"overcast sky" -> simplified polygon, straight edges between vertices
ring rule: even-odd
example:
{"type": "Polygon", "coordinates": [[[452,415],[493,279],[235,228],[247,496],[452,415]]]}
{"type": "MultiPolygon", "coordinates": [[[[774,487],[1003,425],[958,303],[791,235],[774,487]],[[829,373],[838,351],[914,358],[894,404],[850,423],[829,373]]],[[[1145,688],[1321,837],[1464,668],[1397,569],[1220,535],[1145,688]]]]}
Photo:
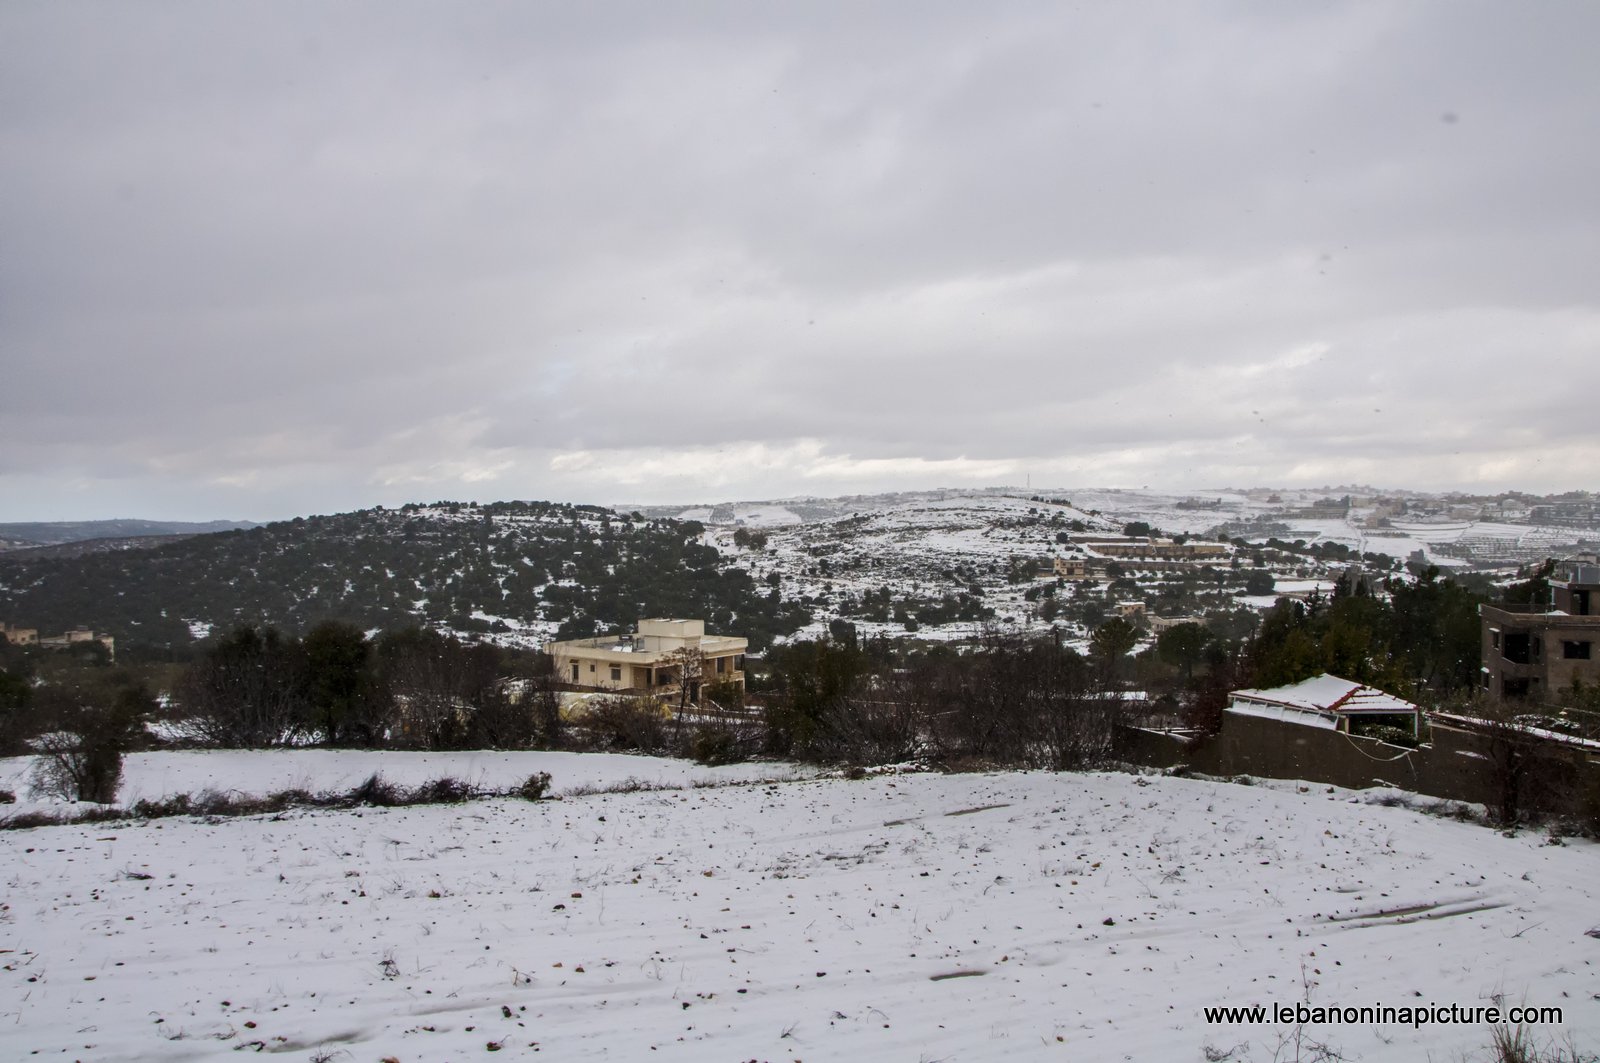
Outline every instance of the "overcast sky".
{"type": "Polygon", "coordinates": [[[648,503],[1002,484],[1183,487],[1365,483],[1426,489],[1600,489],[1600,3],[726,3],[8,2],[0,6],[0,519],[272,518],[418,500],[520,498],[648,503]]]}

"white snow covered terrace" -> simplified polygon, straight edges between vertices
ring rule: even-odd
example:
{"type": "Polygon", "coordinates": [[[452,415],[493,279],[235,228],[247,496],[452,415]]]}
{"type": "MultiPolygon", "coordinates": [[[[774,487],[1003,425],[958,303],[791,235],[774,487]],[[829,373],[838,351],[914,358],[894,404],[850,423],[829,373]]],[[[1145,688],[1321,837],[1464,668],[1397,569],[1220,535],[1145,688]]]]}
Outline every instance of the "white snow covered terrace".
{"type": "Polygon", "coordinates": [[[1588,752],[1591,758],[1600,757],[1600,740],[1556,730],[1541,725],[1541,718],[1531,715],[1515,718],[1510,723],[1451,713],[1429,712],[1429,721],[1436,726],[1453,727],[1460,730],[1477,731],[1494,731],[1508,726],[1517,733],[1525,737],[1567,746],[1588,752]]]}

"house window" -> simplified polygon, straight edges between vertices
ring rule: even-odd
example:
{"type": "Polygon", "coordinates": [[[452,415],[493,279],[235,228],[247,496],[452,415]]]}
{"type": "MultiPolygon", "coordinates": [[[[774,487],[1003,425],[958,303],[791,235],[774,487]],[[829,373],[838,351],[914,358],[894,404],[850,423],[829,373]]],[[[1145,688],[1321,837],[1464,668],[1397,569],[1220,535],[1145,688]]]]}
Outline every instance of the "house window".
{"type": "Polygon", "coordinates": [[[727,658],[720,657],[716,659],[716,672],[720,674],[726,671],[728,660],[727,658]]]}
{"type": "Polygon", "coordinates": [[[589,666],[589,673],[596,673],[596,665],[592,663],[589,666]]]}
{"type": "Polygon", "coordinates": [[[1499,629],[1491,629],[1490,633],[1491,639],[1491,644],[1492,648],[1499,649],[1501,646],[1501,635],[1499,629]]]}
{"type": "Polygon", "coordinates": [[[1529,633],[1525,632],[1507,632],[1504,637],[1504,648],[1503,655],[1505,659],[1514,663],[1526,664],[1535,658],[1529,633]]]}
{"type": "Polygon", "coordinates": [[[621,670],[620,666],[611,666],[610,671],[610,677],[613,682],[619,682],[621,679],[621,670]]]}
{"type": "Polygon", "coordinates": [[[571,663],[572,681],[577,682],[579,678],[580,670],[579,664],[576,662],[571,663]]]}
{"type": "Polygon", "coordinates": [[[1562,640],[1562,652],[1563,658],[1571,660],[1591,660],[1592,645],[1590,641],[1584,640],[1562,640]]]}

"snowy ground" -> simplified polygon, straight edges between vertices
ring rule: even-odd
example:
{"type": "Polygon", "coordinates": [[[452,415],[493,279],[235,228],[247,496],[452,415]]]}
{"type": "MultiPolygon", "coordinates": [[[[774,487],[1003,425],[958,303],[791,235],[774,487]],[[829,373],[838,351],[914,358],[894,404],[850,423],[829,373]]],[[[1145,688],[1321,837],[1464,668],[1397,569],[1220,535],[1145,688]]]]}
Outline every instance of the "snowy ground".
{"type": "MultiPolygon", "coordinates": [[[[1203,1060],[1207,1047],[1238,1060],[1269,1061],[1288,1027],[1207,1025],[1205,1005],[1310,1001],[1323,1005],[1518,1002],[1558,1006],[1581,1048],[1600,1043],[1600,939],[1584,935],[1600,921],[1600,846],[1554,846],[1326,792],[1130,776],[1025,774],[913,775],[386,810],[297,812],[277,818],[44,828],[0,834],[7,873],[0,927],[0,1058],[219,1060],[256,1047],[303,1060],[463,1060],[493,1049],[564,1059],[1203,1060]]],[[[1483,1027],[1350,1027],[1309,1029],[1352,1060],[1464,1059],[1488,1041],[1483,1027]]],[[[594,778],[634,773],[632,765],[592,769],[594,778]]],[[[557,787],[584,773],[571,764],[557,787]]]]}

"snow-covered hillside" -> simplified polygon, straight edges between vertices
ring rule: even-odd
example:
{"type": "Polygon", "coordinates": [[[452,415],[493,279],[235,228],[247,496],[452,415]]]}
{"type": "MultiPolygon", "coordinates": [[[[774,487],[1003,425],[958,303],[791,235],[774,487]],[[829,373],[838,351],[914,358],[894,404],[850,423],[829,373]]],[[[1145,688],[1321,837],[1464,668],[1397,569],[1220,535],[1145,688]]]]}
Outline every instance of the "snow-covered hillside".
{"type": "MultiPolygon", "coordinates": [[[[1035,580],[1014,584],[1007,579],[1013,565],[1036,566],[1061,551],[1056,538],[1073,526],[1112,532],[1123,526],[1070,506],[997,495],[953,494],[901,502],[830,520],[765,528],[766,548],[743,552],[733,545],[734,529],[723,527],[708,534],[712,541],[750,570],[759,582],[776,578],[790,597],[815,600],[817,621],[795,637],[815,635],[826,629],[827,621],[842,614],[837,607],[841,596],[888,591],[895,600],[930,602],[982,588],[983,605],[994,612],[994,623],[1027,626],[1034,613],[1023,596],[1035,580]]],[[[923,638],[952,638],[970,635],[982,622],[973,618],[918,626],[923,638]]],[[[887,618],[882,622],[857,620],[862,633],[906,634],[906,623],[887,618]]]]}
{"type": "MultiPolygon", "coordinates": [[[[1538,1027],[1540,1037],[1570,1032],[1591,1052],[1600,1038],[1600,938],[1600,848],[1586,842],[1555,846],[1313,788],[1269,789],[1173,778],[1032,773],[864,778],[341,813],[301,812],[270,818],[46,828],[0,834],[7,874],[0,932],[0,1058],[227,1060],[254,1049],[303,1060],[464,1060],[495,1050],[560,1059],[1274,1060],[1291,1026],[1206,1023],[1205,1006],[1310,1002],[1319,1005],[1523,1003],[1563,1008],[1563,1027],[1538,1027]]],[[[1484,1058],[1485,1027],[1347,1025],[1301,1031],[1367,1063],[1484,1058]]]]}
{"type": "Polygon", "coordinates": [[[913,511],[945,503],[980,516],[994,503],[1002,510],[1026,498],[1069,499],[1075,508],[1101,518],[1095,527],[1114,530],[1131,521],[1143,521],[1172,534],[1205,535],[1223,527],[1252,541],[1265,540],[1269,526],[1286,539],[1338,542],[1351,548],[1403,557],[1421,549],[1433,564],[1461,564],[1462,547],[1478,546],[1495,556],[1556,552],[1596,538],[1600,529],[1509,522],[1477,516],[1448,516],[1448,511],[1472,510],[1409,496],[1416,515],[1381,519],[1379,500],[1356,495],[1348,512],[1314,513],[1315,503],[1351,494],[1351,487],[1316,490],[1199,490],[1187,493],[1101,488],[997,489],[953,490],[837,498],[728,503],[684,510],[676,507],[651,507],[648,512],[723,525],[769,529],[795,523],[826,524],[852,517],[913,511]],[[1253,534],[1245,529],[1254,523],[1263,530],[1253,534]]]}
{"type": "MultiPolygon", "coordinates": [[[[1401,560],[1417,555],[1444,568],[1461,568],[1476,554],[1497,558],[1538,557],[1573,549],[1599,531],[1448,517],[1449,507],[1420,499],[1406,501],[1317,491],[1222,490],[1187,494],[1101,489],[1020,491],[993,489],[720,504],[684,510],[665,506],[654,512],[708,523],[707,540],[758,578],[812,609],[816,622],[793,637],[819,635],[835,619],[849,619],[861,633],[949,640],[969,637],[986,624],[1035,629],[1055,623],[1069,640],[1082,641],[1091,626],[1043,609],[1035,575],[1046,575],[1052,558],[1082,556],[1084,548],[1062,542],[1116,534],[1139,522],[1169,536],[1226,536],[1258,545],[1274,538],[1314,549],[1326,545],[1401,560]],[[891,616],[864,617],[860,599],[869,592],[892,600],[891,616]],[[916,609],[965,594],[981,600],[967,609],[916,609]],[[1409,517],[1384,515],[1409,506],[1409,517]],[[918,621],[909,627],[898,612],[918,621]]],[[[1320,559],[1303,551],[1268,562],[1279,584],[1272,593],[1247,596],[1235,585],[1208,607],[1269,607],[1280,594],[1330,588],[1347,563],[1332,554],[1320,559]]],[[[1114,589],[1105,600],[1153,601],[1165,577],[1145,571],[1137,588],[1114,589]]],[[[1217,567],[1232,568],[1232,557],[1223,557],[1217,567]]],[[[1199,602],[1184,607],[1199,613],[1199,602]]]]}

